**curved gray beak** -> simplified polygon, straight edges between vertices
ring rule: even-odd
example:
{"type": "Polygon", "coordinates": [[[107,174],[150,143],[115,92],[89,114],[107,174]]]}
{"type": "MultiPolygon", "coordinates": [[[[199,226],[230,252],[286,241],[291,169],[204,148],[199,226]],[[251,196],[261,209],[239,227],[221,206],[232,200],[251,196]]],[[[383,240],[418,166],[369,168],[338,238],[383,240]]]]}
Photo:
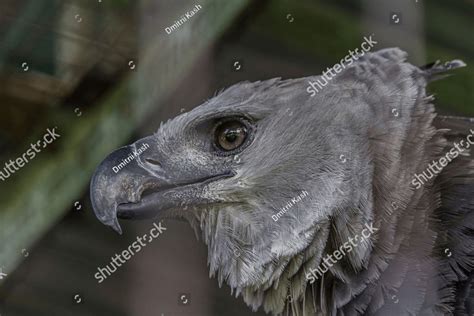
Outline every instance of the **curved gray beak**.
{"type": "MultiPolygon", "coordinates": [[[[93,174],[90,185],[90,194],[93,210],[98,219],[104,224],[110,226],[119,233],[123,232],[117,219],[140,219],[166,215],[168,210],[172,211],[180,208],[186,204],[196,205],[216,202],[201,194],[204,187],[211,182],[234,176],[234,172],[227,169],[217,172],[213,170],[207,170],[198,165],[185,169],[179,168],[176,164],[164,163],[163,156],[155,146],[151,147],[147,144],[154,144],[153,136],[149,136],[127,146],[122,147],[108,155],[100,164],[93,174]],[[166,170],[161,165],[169,166],[166,170]]],[[[171,155],[167,155],[170,160],[171,155]]]]}

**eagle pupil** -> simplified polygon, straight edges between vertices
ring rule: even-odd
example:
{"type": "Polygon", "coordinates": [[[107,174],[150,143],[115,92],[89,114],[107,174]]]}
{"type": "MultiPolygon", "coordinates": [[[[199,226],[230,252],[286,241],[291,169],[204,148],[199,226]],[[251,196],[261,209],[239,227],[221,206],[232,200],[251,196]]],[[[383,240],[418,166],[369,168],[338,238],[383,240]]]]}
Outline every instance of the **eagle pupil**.
{"type": "Polygon", "coordinates": [[[231,121],[226,121],[218,125],[215,131],[215,143],[218,149],[225,151],[232,151],[238,148],[244,144],[247,137],[247,129],[245,125],[241,122],[237,120],[233,120],[231,121]]]}
{"type": "Polygon", "coordinates": [[[226,134],[226,141],[229,141],[227,142],[232,143],[236,141],[238,137],[239,130],[235,130],[231,131],[228,131],[226,134]]]}

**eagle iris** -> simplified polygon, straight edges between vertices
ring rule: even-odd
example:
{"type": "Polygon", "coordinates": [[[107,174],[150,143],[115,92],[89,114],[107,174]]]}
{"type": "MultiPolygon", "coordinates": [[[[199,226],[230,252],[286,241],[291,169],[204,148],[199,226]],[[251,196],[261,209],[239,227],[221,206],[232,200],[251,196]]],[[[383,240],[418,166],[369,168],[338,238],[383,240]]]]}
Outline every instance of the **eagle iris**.
{"type": "Polygon", "coordinates": [[[231,151],[236,149],[240,147],[245,141],[247,137],[247,129],[245,125],[241,122],[236,120],[231,121],[223,122],[216,128],[215,133],[215,142],[218,148],[224,151],[231,151]]]}

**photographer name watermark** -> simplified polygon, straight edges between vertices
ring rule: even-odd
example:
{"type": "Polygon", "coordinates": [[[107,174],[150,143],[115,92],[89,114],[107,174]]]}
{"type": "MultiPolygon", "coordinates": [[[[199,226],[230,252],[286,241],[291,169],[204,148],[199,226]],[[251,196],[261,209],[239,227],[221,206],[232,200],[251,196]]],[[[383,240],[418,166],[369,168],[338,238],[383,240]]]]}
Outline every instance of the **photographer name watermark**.
{"type": "Polygon", "coordinates": [[[305,197],[309,195],[307,191],[303,190],[302,192],[301,190],[301,194],[291,199],[279,212],[274,215],[271,216],[272,218],[275,222],[279,220],[285,213],[297,203],[299,202],[305,197]]]}
{"type": "Polygon", "coordinates": [[[165,32],[168,34],[170,34],[177,29],[186,22],[200,10],[202,9],[202,6],[198,4],[199,5],[195,5],[194,9],[185,13],[185,14],[181,16],[182,17],[170,26],[165,28],[165,32]]]}
{"type": "Polygon", "coordinates": [[[34,143],[30,143],[30,148],[27,150],[19,157],[14,160],[11,159],[7,162],[4,165],[3,171],[0,171],[0,180],[4,181],[24,166],[30,161],[35,158],[37,154],[41,152],[41,149],[46,147],[57,139],[61,137],[56,131],[57,127],[52,128],[54,129],[47,128],[46,132],[41,139],[34,143]]]}
{"type": "Polygon", "coordinates": [[[123,159],[121,163],[119,165],[115,166],[112,167],[112,170],[116,173],[117,173],[132,161],[142,154],[143,152],[149,148],[149,146],[147,143],[143,143],[143,144],[138,150],[131,153],[127,158],[123,159]]]}

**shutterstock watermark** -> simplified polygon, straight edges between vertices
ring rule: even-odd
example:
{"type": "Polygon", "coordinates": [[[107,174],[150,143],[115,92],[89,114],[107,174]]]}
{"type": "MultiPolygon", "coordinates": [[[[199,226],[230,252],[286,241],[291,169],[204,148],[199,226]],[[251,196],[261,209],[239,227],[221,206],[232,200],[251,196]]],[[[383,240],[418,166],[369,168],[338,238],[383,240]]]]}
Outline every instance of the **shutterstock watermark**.
{"type": "Polygon", "coordinates": [[[30,143],[30,148],[27,150],[19,157],[14,160],[10,160],[4,164],[3,171],[0,171],[0,180],[4,181],[17,171],[24,166],[30,161],[36,157],[36,154],[40,153],[42,148],[46,148],[46,147],[57,139],[61,137],[56,131],[57,127],[52,128],[54,129],[47,128],[46,132],[41,139],[34,143],[30,143]]]}
{"type": "Polygon", "coordinates": [[[344,257],[348,253],[349,253],[363,241],[368,239],[379,229],[374,227],[373,228],[373,224],[365,224],[365,228],[361,232],[362,237],[359,240],[359,235],[355,235],[354,238],[349,237],[349,241],[347,241],[331,254],[327,254],[325,258],[323,258],[323,262],[317,269],[311,268],[309,273],[306,274],[306,278],[311,284],[315,282],[320,277],[329,270],[330,266],[331,267],[344,257]],[[336,259],[334,261],[333,257],[336,259]]]}
{"type": "Polygon", "coordinates": [[[348,66],[349,66],[356,60],[367,52],[371,50],[374,45],[378,43],[372,39],[373,34],[368,37],[364,36],[364,41],[361,45],[362,50],[359,53],[359,48],[357,48],[353,51],[349,49],[349,54],[347,55],[331,68],[328,67],[321,77],[321,82],[320,79],[313,81],[308,81],[309,85],[306,91],[311,94],[311,97],[315,96],[317,92],[321,91],[323,87],[327,85],[329,81],[333,79],[334,77],[348,66]],[[322,79],[324,79],[324,83],[323,85],[322,79]],[[329,76],[330,73],[333,76],[329,76]]]}
{"type": "Polygon", "coordinates": [[[272,219],[276,222],[280,218],[291,208],[297,203],[301,201],[304,197],[308,196],[308,192],[304,190],[303,190],[300,195],[291,199],[277,214],[273,215],[272,214],[272,219]]]}
{"type": "Polygon", "coordinates": [[[437,161],[433,161],[429,164],[427,169],[420,174],[415,174],[413,179],[411,183],[417,189],[418,189],[427,182],[435,176],[433,175],[440,173],[447,164],[459,156],[465,149],[469,149],[470,145],[474,145],[474,130],[470,128],[470,133],[466,138],[466,142],[464,139],[460,140],[459,144],[456,142],[453,143],[454,147],[442,157],[437,161]],[[428,174],[428,170],[429,172],[429,177],[428,174]]]}
{"type": "Polygon", "coordinates": [[[126,250],[124,250],[119,254],[116,253],[114,257],[111,257],[110,268],[108,263],[104,268],[98,267],[98,272],[94,276],[98,281],[98,283],[101,283],[115,272],[117,271],[118,267],[120,267],[129,260],[144,247],[147,245],[147,242],[150,243],[159,236],[166,230],[166,227],[161,226],[161,221],[159,224],[153,223],[153,228],[150,229],[149,234],[151,235],[145,234],[142,236],[137,236],[136,241],[130,244],[126,250]]]}

